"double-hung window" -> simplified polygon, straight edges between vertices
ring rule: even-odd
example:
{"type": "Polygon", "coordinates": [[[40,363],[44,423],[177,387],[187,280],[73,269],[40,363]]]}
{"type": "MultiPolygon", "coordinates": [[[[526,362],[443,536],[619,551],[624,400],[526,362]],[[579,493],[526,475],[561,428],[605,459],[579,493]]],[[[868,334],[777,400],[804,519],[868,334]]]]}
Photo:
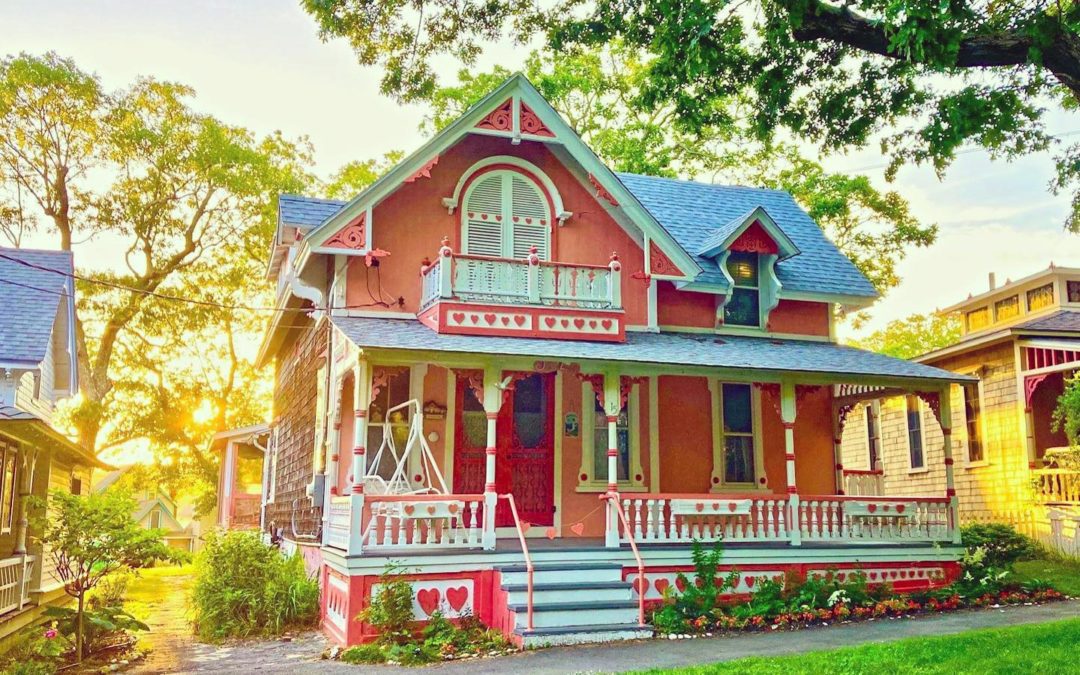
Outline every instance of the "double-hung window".
{"type": "Polygon", "coordinates": [[[905,398],[907,432],[909,453],[910,469],[917,470],[925,468],[925,462],[922,411],[918,396],[910,395],[905,398]]]}
{"type": "Polygon", "coordinates": [[[726,261],[726,268],[733,281],[731,296],[724,306],[724,324],[730,326],[761,328],[761,322],[759,257],[757,253],[733,252],[728,253],[726,261]]]}
{"type": "Polygon", "coordinates": [[[880,453],[880,430],[878,417],[874,404],[869,404],[865,406],[866,434],[869,467],[870,471],[879,469],[880,453]]]}
{"type": "MultiPolygon", "coordinates": [[[[607,453],[609,445],[607,414],[595,395],[591,386],[585,382],[582,391],[584,407],[581,423],[582,447],[583,452],[579,478],[579,490],[588,492],[607,489],[607,453]]],[[[643,486],[643,476],[641,472],[640,443],[639,398],[638,385],[634,384],[616,419],[617,479],[622,489],[635,489],[643,486]]]]}
{"type": "Polygon", "coordinates": [[[969,463],[977,463],[985,460],[985,452],[982,434],[981,419],[981,400],[979,383],[965,383],[961,388],[964,418],[964,430],[967,449],[967,458],[969,463]]]}
{"type": "Polygon", "coordinates": [[[754,430],[754,398],[752,385],[737,383],[721,383],[720,388],[721,397],[720,408],[722,420],[721,437],[724,458],[723,465],[723,484],[752,485],[756,482],[757,471],[756,442],[754,430]]]}

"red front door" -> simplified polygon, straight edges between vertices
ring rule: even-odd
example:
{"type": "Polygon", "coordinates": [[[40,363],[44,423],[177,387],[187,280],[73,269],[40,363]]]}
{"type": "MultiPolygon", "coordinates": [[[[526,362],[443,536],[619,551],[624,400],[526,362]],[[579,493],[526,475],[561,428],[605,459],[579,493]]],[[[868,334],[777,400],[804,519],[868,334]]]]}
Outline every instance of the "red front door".
{"type": "MultiPolygon", "coordinates": [[[[506,394],[497,422],[496,489],[499,494],[513,493],[520,519],[534,525],[549,526],[554,524],[554,374],[513,374],[512,387],[506,394]]],[[[454,491],[458,493],[478,493],[483,491],[486,435],[486,418],[479,400],[463,378],[459,378],[454,467],[454,491]]],[[[512,527],[514,523],[508,504],[501,499],[496,511],[496,527],[512,527]]]]}

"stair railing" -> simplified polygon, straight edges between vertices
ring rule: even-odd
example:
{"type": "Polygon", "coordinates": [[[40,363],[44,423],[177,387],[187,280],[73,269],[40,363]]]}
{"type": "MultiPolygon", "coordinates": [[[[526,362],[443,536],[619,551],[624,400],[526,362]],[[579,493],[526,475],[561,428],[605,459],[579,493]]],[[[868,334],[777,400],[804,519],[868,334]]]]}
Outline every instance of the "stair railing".
{"type": "Polygon", "coordinates": [[[509,494],[497,495],[501,499],[505,499],[508,501],[515,524],[526,565],[527,581],[527,630],[533,630],[533,607],[534,567],[528,548],[522,523],[519,517],[515,501],[513,495],[509,494]]]}
{"type": "Polygon", "coordinates": [[[625,533],[626,539],[630,546],[636,561],[638,569],[638,580],[637,587],[639,599],[638,617],[639,626],[645,626],[645,612],[644,608],[645,596],[645,568],[626,514],[623,508],[620,496],[617,492],[609,492],[601,495],[600,499],[606,499],[617,515],[625,533]]]}

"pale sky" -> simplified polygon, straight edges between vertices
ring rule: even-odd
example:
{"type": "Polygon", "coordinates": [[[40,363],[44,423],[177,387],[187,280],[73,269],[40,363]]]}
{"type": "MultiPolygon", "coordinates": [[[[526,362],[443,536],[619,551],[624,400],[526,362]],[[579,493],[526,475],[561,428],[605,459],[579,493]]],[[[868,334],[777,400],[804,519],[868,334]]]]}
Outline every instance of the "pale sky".
{"type": "MultiPolygon", "coordinates": [[[[197,89],[196,107],[229,123],[245,126],[260,134],[279,129],[289,136],[308,135],[316,148],[317,171],[325,177],[346,161],[376,157],[391,149],[414,150],[423,140],[417,130],[423,112],[418,106],[403,107],[378,94],[378,70],[359,67],[346,43],[320,43],[314,22],[294,0],[98,0],[4,0],[0,5],[0,53],[56,51],[99,75],[107,88],[120,88],[142,74],[184,83],[197,89]]],[[[904,168],[895,184],[885,184],[880,154],[865,150],[847,157],[826,157],[825,166],[839,170],[864,170],[879,186],[895,188],[910,201],[917,218],[940,225],[939,241],[930,249],[913,251],[900,267],[903,283],[873,308],[868,331],[892,319],[949,305],[973,292],[984,290],[991,270],[1002,280],[1024,276],[1050,264],[1080,266],[1080,236],[1064,234],[1061,225],[1068,210],[1068,196],[1053,197],[1045,190],[1053,168],[1049,156],[1033,156],[1013,163],[991,162],[982,151],[961,156],[942,182],[928,169],[904,168]]],[[[500,46],[486,55],[484,63],[518,67],[526,50],[500,46]]],[[[1055,133],[1080,131],[1080,117],[1058,112],[1049,117],[1048,127],[1055,133]]],[[[102,243],[91,242],[76,249],[76,261],[101,256],[102,243]]],[[[457,66],[447,61],[442,74],[452,76],[457,66]]],[[[31,240],[28,244],[49,245],[48,241],[31,240]]]]}

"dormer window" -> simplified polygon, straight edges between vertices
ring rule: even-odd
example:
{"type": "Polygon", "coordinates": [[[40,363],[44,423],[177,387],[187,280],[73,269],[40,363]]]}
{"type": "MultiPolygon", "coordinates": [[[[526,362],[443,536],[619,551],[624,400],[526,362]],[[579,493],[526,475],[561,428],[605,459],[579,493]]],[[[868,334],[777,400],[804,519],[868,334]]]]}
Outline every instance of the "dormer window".
{"type": "Polygon", "coordinates": [[[989,308],[984,306],[967,312],[965,316],[966,328],[968,332],[974,332],[985,328],[990,325],[990,319],[989,308]]]}
{"type": "Polygon", "coordinates": [[[1015,295],[995,302],[994,306],[995,320],[1000,322],[1019,316],[1020,310],[1019,297],[1015,295]]]}
{"type": "Polygon", "coordinates": [[[1049,306],[1054,303],[1054,288],[1052,283],[1050,283],[1027,291],[1027,303],[1029,312],[1033,312],[1049,306]]]}
{"type": "Polygon", "coordinates": [[[761,317],[759,254],[743,252],[730,252],[726,261],[726,268],[733,281],[731,297],[724,307],[724,323],[729,326],[760,327],[761,317]]]}

